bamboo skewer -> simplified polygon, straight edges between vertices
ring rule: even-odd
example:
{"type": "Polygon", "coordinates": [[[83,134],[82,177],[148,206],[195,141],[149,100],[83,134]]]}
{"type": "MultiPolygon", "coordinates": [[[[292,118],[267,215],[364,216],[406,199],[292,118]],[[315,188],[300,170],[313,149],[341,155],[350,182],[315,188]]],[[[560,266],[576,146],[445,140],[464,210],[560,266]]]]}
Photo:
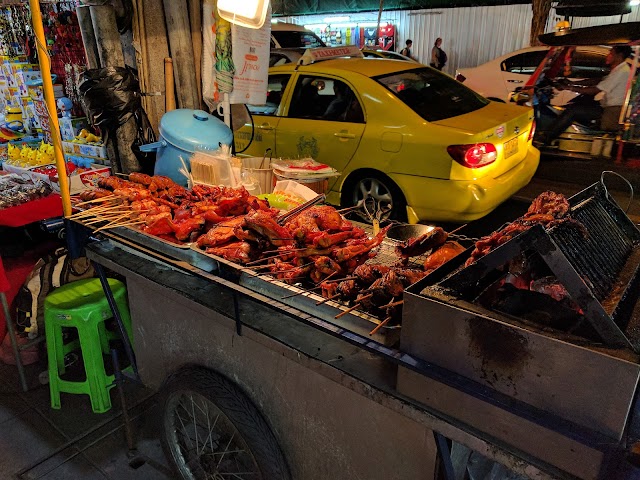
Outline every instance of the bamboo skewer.
{"type": "Polygon", "coordinates": [[[313,265],[313,262],[311,262],[300,266],[296,266],[296,267],[283,270],[278,270],[270,272],[264,272],[263,275],[265,275],[285,273],[289,272],[308,267],[309,266],[313,265]]]}
{"type": "Polygon", "coordinates": [[[468,225],[469,224],[464,224],[455,229],[450,232],[448,232],[449,235],[454,234],[460,230],[468,225]]]}
{"type": "Polygon", "coordinates": [[[388,309],[396,306],[401,305],[404,303],[404,300],[400,300],[400,301],[393,302],[388,304],[383,307],[384,309],[388,309]]]}
{"type": "Polygon", "coordinates": [[[382,321],[372,330],[369,333],[370,336],[375,334],[376,333],[392,319],[392,316],[388,316],[382,321]]]}
{"type": "Polygon", "coordinates": [[[129,213],[124,213],[126,214],[116,216],[108,217],[98,218],[88,221],[81,222],[85,225],[90,225],[102,222],[111,222],[115,221],[120,220],[126,217],[129,217],[129,213]]]}
{"type": "Polygon", "coordinates": [[[108,196],[102,197],[87,201],[75,204],[74,207],[90,204],[98,202],[104,202],[118,199],[122,198],[116,195],[110,195],[108,196]]]}
{"type": "Polygon", "coordinates": [[[145,220],[137,220],[137,221],[118,223],[113,223],[113,222],[104,226],[100,227],[92,233],[96,233],[103,230],[120,227],[133,225],[140,224],[145,222],[145,220]]]}
{"type": "Polygon", "coordinates": [[[318,302],[316,302],[316,306],[322,305],[323,304],[327,302],[337,298],[341,296],[341,295],[342,294],[338,293],[334,295],[326,298],[318,302]]]}
{"type": "Polygon", "coordinates": [[[338,319],[347,314],[360,307],[361,307],[361,302],[371,297],[373,294],[365,296],[357,300],[359,301],[351,307],[335,316],[336,317],[333,318],[338,319]]]}
{"type": "Polygon", "coordinates": [[[72,219],[81,218],[87,216],[93,216],[100,213],[107,211],[119,210],[119,209],[131,211],[131,209],[120,204],[118,205],[95,207],[79,212],[68,217],[72,219]]]}
{"type": "Polygon", "coordinates": [[[328,279],[323,280],[323,283],[338,283],[344,281],[352,280],[356,280],[360,278],[361,277],[355,276],[347,276],[349,277],[344,277],[339,279],[327,280],[328,279]]]}
{"type": "Polygon", "coordinates": [[[309,292],[317,291],[322,289],[321,285],[313,288],[309,289],[305,289],[298,292],[281,297],[281,299],[285,299],[290,298],[309,292]]]}

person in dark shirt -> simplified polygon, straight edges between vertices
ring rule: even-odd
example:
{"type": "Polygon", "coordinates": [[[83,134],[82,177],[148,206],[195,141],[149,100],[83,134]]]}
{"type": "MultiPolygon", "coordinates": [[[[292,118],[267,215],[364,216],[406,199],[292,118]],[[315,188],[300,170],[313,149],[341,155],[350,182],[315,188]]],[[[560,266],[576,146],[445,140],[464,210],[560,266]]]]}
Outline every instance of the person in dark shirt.
{"type": "Polygon", "coordinates": [[[402,49],[400,53],[405,56],[411,58],[411,59],[416,60],[412,54],[411,47],[412,49],[412,43],[413,43],[411,39],[407,39],[409,40],[406,40],[406,44],[405,48],[402,49]]]}

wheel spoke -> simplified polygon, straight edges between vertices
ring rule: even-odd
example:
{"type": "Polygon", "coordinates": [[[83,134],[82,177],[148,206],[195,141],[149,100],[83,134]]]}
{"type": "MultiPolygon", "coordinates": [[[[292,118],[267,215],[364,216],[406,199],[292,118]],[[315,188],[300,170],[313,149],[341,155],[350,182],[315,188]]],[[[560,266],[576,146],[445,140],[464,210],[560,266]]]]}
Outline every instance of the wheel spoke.
{"type": "MultiPolygon", "coordinates": [[[[181,430],[183,437],[186,437],[193,446],[193,439],[188,435],[186,426],[181,416],[177,410],[175,412],[175,417],[176,415],[182,426],[181,430]]],[[[190,450],[194,449],[193,448],[192,446],[190,450]]]]}
{"type": "Polygon", "coordinates": [[[235,435],[235,432],[233,432],[219,460],[216,466],[218,468],[228,450],[229,446],[230,446],[233,439],[235,435]]]}
{"type": "Polygon", "coordinates": [[[366,186],[365,181],[361,181],[359,185],[360,190],[362,194],[362,197],[363,199],[370,195],[370,191],[366,186]]]}
{"type": "Polygon", "coordinates": [[[198,452],[198,426],[195,414],[195,407],[193,397],[193,395],[190,395],[189,398],[191,402],[192,411],[192,415],[194,427],[195,437],[195,441],[196,455],[198,452]]]}

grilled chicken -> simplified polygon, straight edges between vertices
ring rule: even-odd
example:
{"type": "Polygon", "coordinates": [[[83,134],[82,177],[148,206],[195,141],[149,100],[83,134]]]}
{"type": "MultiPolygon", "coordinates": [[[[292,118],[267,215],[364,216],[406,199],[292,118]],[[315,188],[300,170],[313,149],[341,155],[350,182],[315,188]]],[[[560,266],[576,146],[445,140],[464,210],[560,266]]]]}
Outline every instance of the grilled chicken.
{"type": "Polygon", "coordinates": [[[402,258],[406,259],[424,254],[428,251],[439,247],[445,243],[448,237],[448,233],[439,227],[434,227],[433,229],[417,237],[411,238],[396,247],[396,251],[402,258]]]}
{"type": "Polygon", "coordinates": [[[449,241],[444,243],[441,247],[436,250],[425,259],[424,266],[424,271],[431,271],[436,269],[443,265],[448,261],[464,251],[466,249],[461,245],[454,241],[449,241]]]}

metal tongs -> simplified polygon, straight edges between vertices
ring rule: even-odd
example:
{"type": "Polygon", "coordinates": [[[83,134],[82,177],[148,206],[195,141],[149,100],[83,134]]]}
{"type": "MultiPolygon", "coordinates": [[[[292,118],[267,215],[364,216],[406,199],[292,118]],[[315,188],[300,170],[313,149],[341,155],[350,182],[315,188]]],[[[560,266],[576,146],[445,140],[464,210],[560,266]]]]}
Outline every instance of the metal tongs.
{"type": "Polygon", "coordinates": [[[385,220],[384,215],[390,212],[392,206],[389,204],[383,207],[381,202],[370,195],[369,195],[359,202],[365,214],[373,226],[373,235],[375,236],[379,233],[381,221],[385,220]]]}
{"type": "Polygon", "coordinates": [[[284,214],[279,216],[276,221],[280,225],[284,225],[288,221],[310,207],[326,200],[326,196],[324,194],[320,194],[315,197],[300,205],[290,210],[284,214]]]}

